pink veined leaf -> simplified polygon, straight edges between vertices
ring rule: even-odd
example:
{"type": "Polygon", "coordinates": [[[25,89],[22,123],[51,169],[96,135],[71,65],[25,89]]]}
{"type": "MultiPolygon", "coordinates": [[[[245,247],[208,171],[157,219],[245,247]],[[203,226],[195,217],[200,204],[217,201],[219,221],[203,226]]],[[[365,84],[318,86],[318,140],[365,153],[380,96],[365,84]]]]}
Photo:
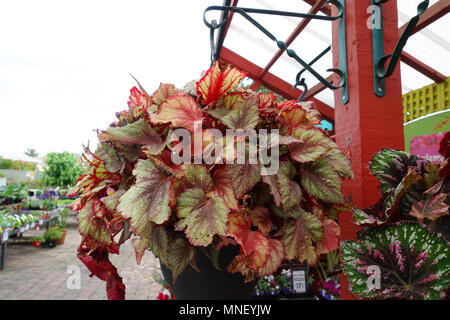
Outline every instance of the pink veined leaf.
{"type": "Polygon", "coordinates": [[[213,187],[209,194],[212,197],[222,197],[224,201],[226,206],[231,209],[238,209],[238,202],[235,198],[230,178],[225,170],[225,166],[217,166],[213,172],[212,177],[213,183],[213,187]]]}
{"type": "Polygon", "coordinates": [[[173,128],[183,127],[194,133],[194,125],[197,123],[201,124],[203,120],[203,115],[200,107],[191,96],[181,92],[176,92],[176,93],[167,98],[167,100],[160,105],[157,112],[151,115],[151,119],[152,123],[159,124],[170,123],[173,128]]]}
{"type": "Polygon", "coordinates": [[[139,113],[144,111],[148,108],[149,104],[149,100],[148,99],[140,90],[135,87],[133,87],[130,91],[130,95],[129,99],[128,104],[129,109],[134,113],[139,113]]]}
{"type": "Polygon", "coordinates": [[[217,61],[205,74],[197,83],[197,89],[198,95],[202,97],[204,104],[208,105],[209,103],[217,101],[219,98],[238,85],[245,77],[247,73],[242,72],[235,68],[228,67],[223,73],[220,69],[217,61]]]}
{"type": "Polygon", "coordinates": [[[446,197],[447,199],[447,194],[443,193],[436,193],[438,194],[426,196],[425,199],[413,205],[410,214],[415,217],[421,222],[423,222],[425,218],[430,220],[434,220],[442,216],[449,214],[449,206],[445,203],[446,197]]]}
{"type": "Polygon", "coordinates": [[[83,208],[82,208],[77,216],[79,230],[80,234],[90,239],[94,240],[100,244],[107,245],[111,245],[113,242],[112,233],[102,216],[100,218],[97,213],[102,205],[99,200],[89,200],[83,208]]]}

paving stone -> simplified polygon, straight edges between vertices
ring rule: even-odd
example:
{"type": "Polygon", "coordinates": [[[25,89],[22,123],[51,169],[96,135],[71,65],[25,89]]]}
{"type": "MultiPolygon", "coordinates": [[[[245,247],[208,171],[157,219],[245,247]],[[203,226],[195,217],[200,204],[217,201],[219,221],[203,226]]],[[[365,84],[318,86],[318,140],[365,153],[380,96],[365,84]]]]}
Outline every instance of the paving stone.
{"type": "MultiPolygon", "coordinates": [[[[0,299],[5,300],[76,300],[103,300],[107,299],[105,282],[95,277],[89,278],[90,273],[76,255],[76,251],[81,241],[81,237],[76,228],[76,221],[74,216],[69,216],[68,222],[69,226],[64,244],[53,248],[37,248],[25,243],[8,243],[6,262],[4,268],[0,273],[0,299]],[[79,267],[81,277],[80,288],[71,290],[67,287],[69,278],[74,274],[67,271],[69,267],[74,268],[79,267]]],[[[135,253],[129,241],[121,246],[121,255],[111,255],[111,260],[118,270],[118,274],[122,277],[127,289],[126,298],[132,300],[138,300],[155,299],[161,289],[161,285],[155,281],[154,274],[161,276],[159,262],[149,251],[143,256],[140,266],[136,264],[135,253]]],[[[39,232],[31,230],[24,234],[25,238],[41,235],[46,231],[44,227],[39,232]]]]}

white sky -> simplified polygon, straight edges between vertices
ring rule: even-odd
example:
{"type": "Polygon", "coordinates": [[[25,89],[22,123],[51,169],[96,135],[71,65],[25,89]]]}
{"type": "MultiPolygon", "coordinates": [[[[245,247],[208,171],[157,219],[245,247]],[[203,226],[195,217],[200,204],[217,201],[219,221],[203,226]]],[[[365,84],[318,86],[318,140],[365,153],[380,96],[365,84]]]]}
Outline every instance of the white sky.
{"type": "MultiPolygon", "coordinates": [[[[209,30],[202,21],[204,9],[210,5],[222,5],[222,0],[200,0],[194,1],[172,0],[157,1],[141,0],[97,0],[93,1],[81,0],[74,1],[60,0],[0,0],[0,154],[21,155],[28,148],[34,148],[42,155],[54,151],[82,152],[82,144],[89,140],[94,147],[97,141],[94,129],[105,129],[115,118],[113,113],[126,109],[130,88],[136,84],[129,73],[135,76],[150,94],[158,88],[160,82],[173,83],[181,88],[188,81],[200,78],[200,73],[208,68],[210,63],[209,30]]],[[[207,14],[212,18],[214,14],[207,14]]]]}

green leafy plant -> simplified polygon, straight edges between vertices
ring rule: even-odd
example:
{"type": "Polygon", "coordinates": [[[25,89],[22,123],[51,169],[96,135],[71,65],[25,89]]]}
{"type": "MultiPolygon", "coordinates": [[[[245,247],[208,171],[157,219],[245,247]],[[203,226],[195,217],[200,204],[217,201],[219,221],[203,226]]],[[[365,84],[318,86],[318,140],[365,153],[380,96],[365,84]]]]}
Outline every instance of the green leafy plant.
{"type": "Polygon", "coordinates": [[[59,186],[63,187],[72,186],[75,182],[80,174],[82,173],[82,169],[75,156],[68,152],[62,152],[60,153],[54,152],[48,154],[45,162],[47,167],[45,168],[44,175],[44,179],[48,186],[59,186]]]}
{"type": "Polygon", "coordinates": [[[343,270],[349,278],[351,290],[361,298],[436,299],[445,297],[445,290],[450,286],[450,252],[448,238],[448,219],[449,199],[448,194],[450,190],[448,156],[444,149],[443,155],[448,158],[439,165],[404,152],[388,149],[383,149],[372,157],[370,164],[370,170],[381,182],[382,195],[379,201],[368,209],[362,210],[356,207],[352,210],[355,224],[366,227],[358,233],[356,241],[341,242],[343,270]],[[380,285],[376,286],[368,284],[373,277],[374,270],[380,270],[380,285]]]}
{"type": "Polygon", "coordinates": [[[63,235],[63,231],[58,227],[51,227],[46,231],[44,235],[45,241],[55,241],[60,239],[63,235]]]}
{"type": "Polygon", "coordinates": [[[64,230],[65,229],[67,228],[67,218],[71,212],[72,211],[68,208],[62,208],[64,209],[60,210],[60,215],[56,218],[55,225],[64,230]]]}
{"type": "Polygon", "coordinates": [[[124,298],[125,288],[120,277],[108,257],[110,253],[117,254],[119,246],[131,237],[138,264],[148,248],[172,271],[174,283],[187,266],[191,266],[197,270],[196,257],[198,250],[205,252],[216,266],[222,245],[236,245],[241,250],[227,267],[228,272],[242,274],[247,282],[274,273],[286,259],[315,264],[320,255],[337,249],[340,231],[335,219],[338,211],[349,208],[341,189],[342,179],[354,177],[349,162],[326,132],[316,127],[320,122],[318,112],[313,109],[312,103],[301,103],[297,101],[278,101],[272,92],[260,93],[238,86],[246,74],[236,69],[214,64],[198,82],[191,82],[181,90],[170,84],[162,84],[151,96],[142,88],[132,88],[127,110],[116,114],[118,120],[105,130],[98,132],[99,143],[94,153],[86,147],[83,157],[91,171],[81,176],[69,196],[80,194],[72,205],[72,210],[80,210],[78,216],[79,230],[84,239],[77,254],[92,273],[107,281],[108,298],[113,299],[124,298]],[[259,153],[278,154],[279,168],[273,175],[267,174],[268,167],[260,161],[239,163],[235,161],[238,142],[242,142],[245,156],[250,157],[250,149],[256,147],[259,153]],[[184,146],[185,141],[175,135],[176,129],[184,129],[191,141],[200,140],[198,147],[184,146]],[[250,136],[244,140],[235,136],[225,136],[227,130],[247,130],[250,136]],[[267,138],[250,145],[250,138],[258,130],[267,130],[267,138]],[[174,154],[187,154],[189,163],[179,164],[173,160],[174,154]],[[212,162],[197,161],[200,156],[211,156],[212,162]],[[222,137],[214,136],[218,131],[222,137]],[[113,238],[120,233],[120,239],[113,238]]]}

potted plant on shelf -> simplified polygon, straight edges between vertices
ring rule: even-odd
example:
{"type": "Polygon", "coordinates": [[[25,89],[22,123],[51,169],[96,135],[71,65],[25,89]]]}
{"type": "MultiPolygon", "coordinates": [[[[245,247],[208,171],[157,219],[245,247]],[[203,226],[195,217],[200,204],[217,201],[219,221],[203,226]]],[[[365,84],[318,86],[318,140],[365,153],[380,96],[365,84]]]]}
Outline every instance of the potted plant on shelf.
{"type": "Polygon", "coordinates": [[[132,88],[127,110],[116,114],[118,121],[98,133],[99,143],[94,153],[86,146],[83,158],[89,165],[90,171],[80,177],[67,196],[80,195],[71,205],[73,210],[80,210],[78,217],[79,230],[83,238],[77,255],[93,274],[106,281],[108,299],[124,299],[126,286],[107,256],[119,253],[119,246],[131,238],[138,264],[148,248],[160,259],[163,273],[177,299],[201,299],[248,298],[258,278],[274,273],[284,260],[306,261],[313,265],[321,254],[337,249],[340,231],[336,221],[336,212],[349,207],[341,190],[342,179],[353,177],[349,162],[326,132],[315,126],[321,122],[312,104],[295,101],[277,101],[272,92],[258,93],[239,85],[246,74],[234,68],[216,63],[197,81],[190,82],[181,90],[170,84],[162,84],[151,96],[141,86],[132,88]]]}
{"type": "Polygon", "coordinates": [[[441,143],[441,153],[446,159],[440,165],[401,151],[384,149],[374,155],[370,163],[370,172],[380,180],[382,195],[377,203],[365,210],[354,207],[353,216],[356,224],[365,227],[358,233],[356,241],[346,241],[341,244],[341,252],[344,272],[349,279],[351,291],[360,298],[369,299],[444,299],[450,285],[450,249],[449,245],[450,227],[449,206],[450,202],[449,163],[450,149],[448,143],[450,139],[450,132],[441,143]]]}
{"type": "Polygon", "coordinates": [[[52,248],[56,247],[57,243],[58,240],[62,238],[63,233],[61,229],[57,227],[51,227],[45,232],[44,237],[45,240],[48,247],[51,248],[52,248]]]}
{"type": "Polygon", "coordinates": [[[64,209],[60,210],[60,214],[59,217],[56,218],[55,225],[57,227],[62,231],[62,237],[58,240],[57,244],[60,245],[64,244],[65,239],[67,232],[67,218],[71,211],[69,208],[62,208],[64,209]]]}

